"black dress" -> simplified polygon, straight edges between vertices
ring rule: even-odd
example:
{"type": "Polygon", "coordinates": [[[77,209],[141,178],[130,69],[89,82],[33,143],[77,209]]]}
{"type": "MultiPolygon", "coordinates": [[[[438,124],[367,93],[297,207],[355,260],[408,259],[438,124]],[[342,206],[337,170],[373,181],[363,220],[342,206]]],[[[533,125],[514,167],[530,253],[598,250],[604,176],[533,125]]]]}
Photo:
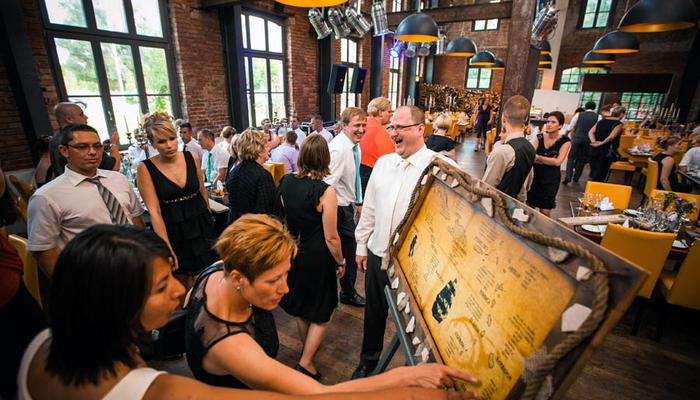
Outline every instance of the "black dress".
{"type": "MultiPolygon", "coordinates": [[[[620,140],[619,133],[616,138],[602,146],[592,147],[590,151],[590,171],[589,178],[594,181],[604,182],[606,178],[611,164],[614,160],[609,156],[618,148],[620,140]]],[[[603,142],[621,122],[613,119],[602,119],[596,123],[595,140],[603,142]]]]}
{"type": "MultiPolygon", "coordinates": [[[[682,193],[690,193],[692,190],[692,186],[681,182],[678,180],[677,169],[674,162],[669,177],[669,182],[672,191],[682,193]]],[[[665,158],[673,156],[663,153],[659,153],[654,156],[651,160],[658,162],[658,167],[657,190],[665,190],[662,185],[661,181],[662,169],[663,169],[662,162],[665,158]]]]}
{"type": "Polygon", "coordinates": [[[280,187],[288,227],[291,233],[298,238],[299,250],[287,277],[287,282],[290,290],[283,298],[280,305],[289,314],[316,323],[328,322],[338,302],[336,268],[336,263],[326,244],[322,223],[322,215],[316,209],[323,194],[329,185],[322,181],[308,178],[300,178],[294,175],[288,174],[281,180],[280,187]]]}
{"type": "MultiPolygon", "coordinates": [[[[534,178],[530,189],[527,195],[527,202],[530,206],[545,209],[554,209],[556,206],[556,197],[560,182],[561,174],[559,166],[555,166],[540,164],[533,164],[534,178]]],[[[545,157],[558,158],[561,147],[571,140],[566,136],[562,136],[549,148],[545,148],[544,137],[542,134],[538,134],[538,147],[535,154],[545,157]]]]}
{"type": "Polygon", "coordinates": [[[426,142],[426,147],[431,150],[437,152],[446,151],[448,152],[455,148],[455,142],[451,138],[443,136],[433,134],[433,135],[429,136],[426,142]]]}
{"type": "MultiPolygon", "coordinates": [[[[207,372],[203,366],[203,361],[209,350],[227,337],[239,334],[246,334],[252,337],[269,357],[276,358],[279,346],[279,341],[273,315],[269,312],[253,306],[251,318],[243,322],[235,322],[224,320],[211,313],[206,304],[207,300],[205,289],[209,278],[212,273],[223,270],[223,262],[218,262],[203,271],[193,288],[192,295],[187,306],[187,316],[185,332],[186,355],[188,364],[196,379],[211,385],[247,389],[246,385],[238,379],[230,375],[217,375],[207,372]]],[[[230,355],[235,358],[235,353],[230,355]]]]}
{"type": "Polygon", "coordinates": [[[185,186],[181,188],[164,175],[160,171],[150,159],[144,161],[150,175],[160,204],[161,216],[164,222],[170,243],[177,257],[179,268],[178,273],[194,275],[213,263],[218,258],[213,248],[216,237],[213,217],[201,196],[199,182],[195,163],[190,152],[183,152],[185,158],[187,173],[185,186]]]}

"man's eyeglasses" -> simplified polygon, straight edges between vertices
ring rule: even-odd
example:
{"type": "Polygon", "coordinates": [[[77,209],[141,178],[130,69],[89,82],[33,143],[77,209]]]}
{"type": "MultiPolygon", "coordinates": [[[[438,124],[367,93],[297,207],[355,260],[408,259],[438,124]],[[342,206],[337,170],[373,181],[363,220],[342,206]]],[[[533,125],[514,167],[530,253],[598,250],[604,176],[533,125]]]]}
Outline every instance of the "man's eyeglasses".
{"type": "Polygon", "coordinates": [[[404,131],[409,128],[421,125],[421,123],[415,123],[415,124],[403,126],[404,125],[388,125],[385,129],[390,132],[392,131],[396,131],[398,133],[404,131]]]}
{"type": "Polygon", "coordinates": [[[76,145],[68,144],[68,147],[70,147],[80,152],[84,152],[88,151],[88,149],[92,148],[93,150],[97,152],[97,151],[104,150],[104,145],[101,143],[96,143],[90,144],[82,143],[76,145]]]}

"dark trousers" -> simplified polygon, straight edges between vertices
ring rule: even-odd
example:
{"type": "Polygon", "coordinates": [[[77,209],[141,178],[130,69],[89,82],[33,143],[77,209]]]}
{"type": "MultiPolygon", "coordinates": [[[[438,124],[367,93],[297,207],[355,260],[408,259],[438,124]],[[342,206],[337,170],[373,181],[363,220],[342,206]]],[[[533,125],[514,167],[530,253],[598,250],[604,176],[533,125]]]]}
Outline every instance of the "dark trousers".
{"type": "Polygon", "coordinates": [[[586,141],[573,141],[567,157],[567,162],[565,180],[569,181],[573,180],[578,181],[589,158],[590,144],[586,141]]]}
{"type": "Polygon", "coordinates": [[[22,356],[29,343],[41,331],[47,327],[44,314],[42,310],[26,288],[21,280],[16,294],[9,302],[0,307],[0,325],[4,328],[0,329],[0,398],[9,399],[14,399],[17,388],[17,376],[22,356]]]}
{"type": "Polygon", "coordinates": [[[357,266],[355,258],[356,248],[355,230],[356,226],[354,219],[354,211],[352,206],[338,206],[338,232],[340,237],[342,250],[346,263],[345,274],[340,280],[341,291],[340,294],[341,298],[352,298],[356,293],[355,286],[357,271],[357,266]]]}
{"type": "Polygon", "coordinates": [[[386,271],[381,270],[382,259],[368,251],[367,268],[365,276],[365,293],[366,299],[363,335],[362,350],[360,362],[366,364],[374,365],[378,362],[383,348],[384,336],[388,311],[388,305],[384,293],[384,287],[388,285],[389,281],[386,271]]]}
{"type": "Polygon", "coordinates": [[[373,168],[370,167],[363,164],[361,164],[360,167],[360,175],[361,185],[363,196],[366,194],[367,186],[373,168]]]}
{"type": "Polygon", "coordinates": [[[604,182],[606,178],[611,165],[612,161],[607,155],[607,151],[598,151],[591,154],[590,159],[590,172],[589,179],[593,181],[604,182]]]}

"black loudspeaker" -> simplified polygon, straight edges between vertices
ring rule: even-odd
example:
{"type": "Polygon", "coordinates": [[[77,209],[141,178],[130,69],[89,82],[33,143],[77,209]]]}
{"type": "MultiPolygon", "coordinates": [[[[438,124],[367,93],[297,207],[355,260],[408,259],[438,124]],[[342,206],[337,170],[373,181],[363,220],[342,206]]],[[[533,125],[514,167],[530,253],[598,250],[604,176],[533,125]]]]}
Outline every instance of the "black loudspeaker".
{"type": "Polygon", "coordinates": [[[327,91],[330,95],[338,94],[343,92],[344,85],[347,73],[347,66],[335,64],[332,67],[329,81],[327,91]]]}
{"type": "Polygon", "coordinates": [[[365,81],[367,70],[366,68],[358,67],[353,68],[353,75],[352,80],[349,91],[353,93],[362,93],[365,81]]]}

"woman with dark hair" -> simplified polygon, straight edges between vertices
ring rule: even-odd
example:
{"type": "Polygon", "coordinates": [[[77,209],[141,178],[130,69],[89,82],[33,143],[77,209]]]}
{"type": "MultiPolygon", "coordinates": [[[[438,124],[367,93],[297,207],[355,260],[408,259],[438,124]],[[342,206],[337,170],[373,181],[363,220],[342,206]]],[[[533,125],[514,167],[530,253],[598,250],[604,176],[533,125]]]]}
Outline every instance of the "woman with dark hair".
{"type": "Polygon", "coordinates": [[[692,189],[692,185],[678,181],[677,169],[675,164],[674,155],[682,151],[682,140],[677,137],[671,137],[663,141],[661,145],[664,151],[651,158],[658,163],[658,178],[657,189],[661,190],[685,193],[690,193],[692,189]]]}
{"type": "MultiPolygon", "coordinates": [[[[179,304],[179,299],[184,293],[184,287],[171,275],[172,259],[170,249],[164,241],[150,231],[130,226],[98,225],[80,233],[64,248],[57,262],[51,291],[50,330],[45,330],[35,337],[26,350],[19,373],[19,399],[55,399],[88,398],[116,400],[121,399],[182,399],[197,398],[220,399],[285,399],[290,397],[271,393],[242,391],[209,386],[185,377],[171,375],[147,367],[136,346],[139,337],[164,325],[179,304]]],[[[420,392],[426,399],[433,393],[420,392]]],[[[373,398],[378,399],[386,394],[378,393],[373,398]]],[[[350,398],[350,395],[340,395],[335,398],[350,398]]]]}
{"type": "Polygon", "coordinates": [[[313,359],[325,335],[334,310],[338,302],[337,278],[343,277],[345,264],[337,227],[337,216],[338,212],[336,191],[322,180],[329,174],[330,155],[328,145],[324,138],[318,134],[312,134],[304,141],[298,160],[299,172],[285,176],[279,185],[286,217],[286,221],[291,233],[299,239],[299,252],[292,262],[292,267],[287,277],[287,282],[290,291],[284,296],[280,305],[289,314],[295,317],[300,339],[304,344],[302,354],[296,369],[316,379],[320,379],[320,374],[313,364],[313,359]]]}
{"type": "Polygon", "coordinates": [[[490,104],[488,96],[480,99],[479,105],[475,108],[475,129],[477,142],[473,151],[479,151],[480,148],[483,148],[487,132],[493,120],[493,108],[490,104]]]}
{"type": "Polygon", "coordinates": [[[607,116],[603,111],[604,118],[600,120],[593,126],[589,132],[590,145],[592,148],[590,152],[590,170],[589,179],[594,181],[603,182],[606,178],[611,164],[617,157],[617,151],[623,126],[620,121],[623,112],[621,107],[614,107],[607,116]]]}
{"type": "Polygon", "coordinates": [[[34,171],[34,181],[37,189],[54,178],[54,173],[50,158],[49,145],[51,137],[47,135],[44,135],[37,138],[36,146],[37,150],[40,155],[40,159],[34,171]]]}
{"type": "Polygon", "coordinates": [[[534,177],[531,187],[527,195],[527,202],[532,208],[537,208],[545,215],[550,216],[551,210],[556,207],[556,197],[561,176],[560,166],[566,159],[571,146],[571,142],[568,136],[561,135],[560,131],[564,125],[565,117],[560,111],[553,111],[549,113],[545,127],[545,134],[537,134],[533,144],[536,150],[536,155],[533,167],[534,177]]]}

